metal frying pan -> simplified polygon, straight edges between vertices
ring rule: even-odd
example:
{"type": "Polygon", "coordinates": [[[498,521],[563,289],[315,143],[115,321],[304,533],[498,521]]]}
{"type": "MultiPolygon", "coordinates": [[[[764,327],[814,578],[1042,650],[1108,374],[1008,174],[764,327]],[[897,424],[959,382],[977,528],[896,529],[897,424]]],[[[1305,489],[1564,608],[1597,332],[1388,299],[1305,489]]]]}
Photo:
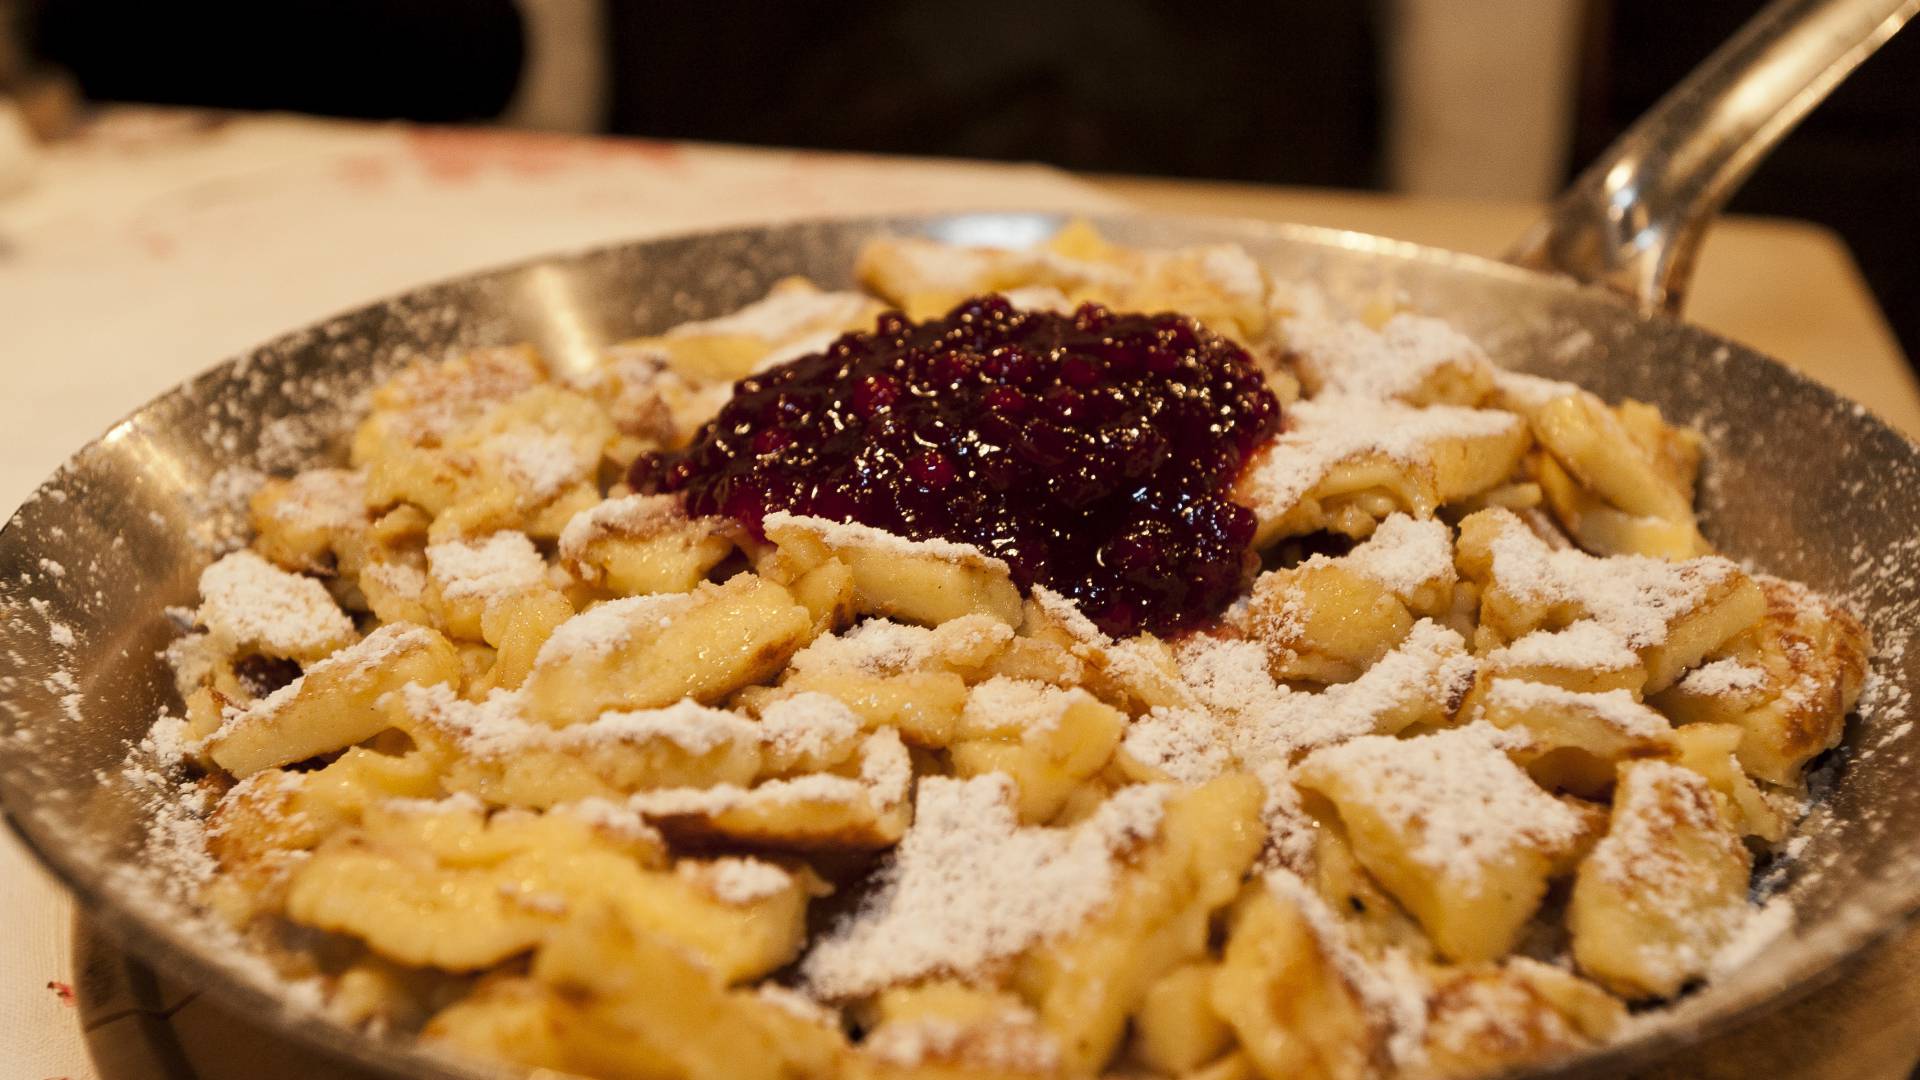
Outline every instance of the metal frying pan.
{"type": "MultiPolygon", "coordinates": [[[[1356,303],[1388,289],[1460,325],[1509,366],[1581,382],[1610,398],[1637,396],[1708,433],[1711,449],[1702,503],[1708,533],[1728,554],[1850,598],[1883,646],[1874,695],[1829,769],[1799,857],[1777,870],[1797,913],[1794,931],[1736,975],[1637,1026],[1633,1038],[1538,1074],[1590,1075],[1640,1067],[1786,1004],[1840,975],[1845,961],[1903,927],[1920,903],[1920,735],[1900,719],[1908,692],[1920,691],[1920,653],[1903,649],[1919,605],[1920,450],[1868,412],[1769,359],[1671,318],[1706,218],[1763,152],[1852,67],[1920,7],[1920,0],[1780,0],[1694,74],[1569,191],[1514,257],[1532,270],[1344,231],[1199,219],[1112,217],[1097,224],[1119,242],[1146,246],[1237,241],[1281,278],[1311,280],[1356,303]]],[[[141,845],[149,804],[118,777],[123,758],[159,709],[179,706],[159,651],[174,634],[163,609],[192,602],[197,572],[241,524],[239,509],[220,498],[247,469],[280,472],[339,448],[359,394],[414,356],[530,339],[561,365],[587,364],[600,345],[739,306],[788,273],[845,285],[859,244],[884,231],[964,243],[1034,244],[1062,224],[1049,214],[962,214],[827,222],[684,236],[546,259],[417,290],[271,342],[155,400],[75,455],[0,531],[0,797],[12,825],[106,929],[165,973],[203,986],[274,1033],[381,1073],[424,1078],[495,1075],[433,1058],[402,1039],[356,1033],[325,1019],[233,956],[167,889],[141,845]]]]}

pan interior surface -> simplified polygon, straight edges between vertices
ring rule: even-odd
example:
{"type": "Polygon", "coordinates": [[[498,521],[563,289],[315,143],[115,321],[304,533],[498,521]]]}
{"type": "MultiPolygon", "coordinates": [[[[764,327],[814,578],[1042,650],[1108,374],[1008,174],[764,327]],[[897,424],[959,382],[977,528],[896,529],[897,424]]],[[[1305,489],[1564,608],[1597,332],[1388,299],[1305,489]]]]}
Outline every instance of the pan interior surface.
{"type": "MultiPolygon", "coordinates": [[[[787,274],[844,287],[862,241],[885,231],[962,243],[1028,247],[1063,224],[1052,214],[978,214],[815,223],[684,236],[548,259],[425,288],[284,337],[207,373],[130,416],[76,456],[22,507],[0,537],[0,790],[12,823],[106,928],[162,969],[206,985],[280,1033],[361,1064],[411,1076],[498,1075],[424,1054],[404,1039],[358,1034],[319,1016],[312,1001],[287,993],[203,924],[166,886],[192,868],[143,863],[152,797],[120,776],[123,761],[160,711],[181,709],[162,651],[178,631],[166,608],[193,604],[198,570],[239,537],[249,482],[339,455],[366,390],[410,360],[478,346],[534,342],[558,369],[581,368],[614,341],[735,309],[787,274]]],[[[1712,989],[1645,1019],[1631,1039],[1539,1073],[1573,1076],[1628,1068],[1808,989],[1920,905],[1920,785],[1910,784],[1920,740],[1903,718],[1909,691],[1920,686],[1920,655],[1904,648],[1920,602],[1914,521],[1920,520],[1920,450],[1861,408],[1753,352],[1672,320],[1647,319],[1602,293],[1484,261],[1347,232],[1200,219],[1116,217],[1095,222],[1114,241],[1146,247],[1225,241],[1241,244],[1280,281],[1311,282],[1353,306],[1387,294],[1454,323],[1508,367],[1579,382],[1608,399],[1639,397],[1708,437],[1701,511],[1706,534],[1727,555],[1842,597],[1866,620],[1881,650],[1861,715],[1826,767],[1799,857],[1771,871],[1796,910],[1795,932],[1712,989]]]]}

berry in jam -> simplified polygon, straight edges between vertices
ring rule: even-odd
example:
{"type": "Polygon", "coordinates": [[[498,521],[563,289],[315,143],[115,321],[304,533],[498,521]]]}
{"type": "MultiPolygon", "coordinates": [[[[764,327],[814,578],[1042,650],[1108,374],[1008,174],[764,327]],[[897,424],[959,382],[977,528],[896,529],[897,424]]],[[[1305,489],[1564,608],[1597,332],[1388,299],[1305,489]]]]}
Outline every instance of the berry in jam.
{"type": "Polygon", "coordinates": [[[913,324],[896,312],[881,316],[873,333],[844,335],[828,348],[740,381],[731,399],[684,450],[640,457],[629,475],[636,491],[685,492],[690,513],[731,515],[759,536],[764,515],[778,510],[875,526],[906,537],[967,542],[1005,560],[1023,590],[1042,584],[1068,596],[1102,629],[1113,635],[1191,630],[1218,614],[1238,593],[1248,572],[1255,515],[1226,496],[1252,450],[1280,428],[1280,405],[1243,349],[1178,314],[1115,314],[1089,303],[1070,315],[1017,311],[1000,295],[967,300],[942,319],[913,324]]]}

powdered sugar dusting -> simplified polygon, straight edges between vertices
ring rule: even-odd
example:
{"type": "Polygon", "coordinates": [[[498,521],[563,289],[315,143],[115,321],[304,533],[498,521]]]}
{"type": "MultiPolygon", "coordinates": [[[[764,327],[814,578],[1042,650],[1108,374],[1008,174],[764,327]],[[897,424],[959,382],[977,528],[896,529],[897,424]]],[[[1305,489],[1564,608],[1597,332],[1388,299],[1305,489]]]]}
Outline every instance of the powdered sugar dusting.
{"type": "Polygon", "coordinates": [[[660,709],[602,713],[596,720],[555,730],[555,737],[561,745],[573,740],[583,743],[615,741],[628,742],[667,741],[691,754],[704,755],[731,744],[755,745],[759,740],[758,732],[750,721],[733,713],[700,705],[688,699],[660,709]]]}
{"type": "Polygon", "coordinates": [[[801,963],[801,973],[812,993],[830,1000],[856,997],[934,974],[976,975],[1038,942],[1076,926],[1111,898],[1117,875],[1115,856],[1159,832],[1167,788],[1149,785],[1121,789],[1084,824],[1072,829],[1020,827],[1013,809],[1013,780],[998,773],[962,780],[931,776],[921,781],[914,823],[879,874],[876,888],[855,914],[832,927],[801,963]]]}
{"type": "Polygon", "coordinates": [[[546,564],[529,538],[521,532],[501,531],[480,539],[453,540],[429,546],[426,551],[430,572],[447,600],[476,600],[490,604],[502,598],[535,588],[544,580],[546,564]]]}
{"type": "Polygon", "coordinates": [[[893,728],[883,728],[868,735],[859,748],[860,772],[856,778],[830,773],[811,773],[792,778],[768,780],[750,788],[724,783],[702,788],[684,787],[640,792],[630,797],[629,806],[648,818],[698,817],[718,815],[749,806],[775,807],[817,803],[844,806],[866,805],[883,814],[904,803],[913,782],[912,764],[907,749],[893,728]]]}
{"type": "Polygon", "coordinates": [[[874,675],[895,675],[931,669],[943,657],[991,650],[1012,640],[1015,631],[1000,620],[982,614],[950,620],[933,629],[872,617],[841,633],[817,638],[794,656],[790,665],[797,671],[817,672],[852,671],[874,675]]]}
{"type": "Polygon", "coordinates": [[[131,749],[118,777],[145,812],[145,839],[139,862],[118,863],[111,868],[113,887],[142,898],[157,911],[176,904],[179,919],[191,923],[193,935],[231,972],[269,991],[290,1010],[316,1014],[325,1002],[325,986],[319,978],[289,978],[227,922],[198,916],[200,892],[221,870],[208,849],[207,818],[214,806],[214,789],[185,776],[181,767],[189,750],[184,738],[185,722],[162,713],[147,737],[131,749]]]}
{"type": "MultiPolygon", "coordinates": [[[[1616,790],[1609,828],[1582,866],[1581,877],[1591,874],[1626,893],[1646,897],[1648,902],[1693,892],[1712,896],[1720,857],[1745,860],[1746,852],[1741,839],[1722,822],[1713,791],[1702,775],[1667,761],[1643,760],[1624,766],[1616,790]],[[1716,844],[1722,850],[1703,857],[1699,852],[1716,844]],[[1675,839],[1683,834],[1693,841],[1683,848],[1675,839]]],[[[1696,902],[1688,904],[1688,934],[1662,936],[1639,944],[1640,953],[1658,955],[1663,965],[1684,973],[1708,972],[1721,948],[1737,938],[1750,910],[1743,895],[1720,904],[1696,902]]],[[[1742,949],[1757,948],[1749,941],[1742,949]]]]}
{"type": "Polygon", "coordinates": [[[1342,559],[1343,565],[1377,582],[1398,596],[1409,596],[1430,585],[1451,586],[1457,578],[1451,532],[1445,523],[1433,519],[1419,520],[1405,514],[1392,514],[1380,522],[1371,537],[1357,546],[1342,559]]]}
{"type": "Polygon", "coordinates": [[[602,536],[639,537],[649,535],[686,520],[680,499],[673,495],[631,494],[601,501],[577,513],[568,521],[559,538],[559,553],[563,558],[577,560],[583,556],[588,545],[602,536]]]}
{"type": "Polygon", "coordinates": [[[1577,622],[1561,630],[1531,632],[1488,654],[1489,663],[1497,670],[1519,667],[1537,667],[1595,672],[1628,670],[1639,665],[1639,656],[1626,647],[1620,635],[1598,622],[1586,620],[1577,622]]]}
{"type": "Polygon", "coordinates": [[[921,1016],[885,1023],[860,1044],[862,1053],[898,1068],[949,1071],[940,1067],[958,1065],[961,1070],[1007,1075],[1040,1076],[1055,1074],[1061,1065],[1058,1040],[1029,1009],[1018,1009],[965,1023],[936,1016],[921,1016]]]}
{"type": "Polygon", "coordinates": [[[1794,905],[1786,897],[1776,896],[1746,913],[1739,926],[1713,957],[1710,964],[1710,978],[1723,978],[1754,960],[1764,951],[1776,945],[1794,926],[1796,913],[1794,905]]]}
{"type": "Polygon", "coordinates": [[[834,747],[854,738],[861,729],[861,718],[838,699],[820,693],[806,692],[777,700],[763,708],[760,715],[759,732],[765,743],[779,754],[788,758],[821,759],[830,753],[834,747]]]}
{"type": "Polygon", "coordinates": [[[1041,613],[1072,640],[1071,650],[1076,657],[1090,662],[1120,683],[1137,687],[1152,686],[1175,692],[1184,691],[1184,687],[1168,684],[1167,672],[1155,661],[1152,639],[1137,637],[1116,641],[1103,632],[1084,614],[1073,600],[1044,586],[1034,586],[1029,597],[1041,613]]]}
{"type": "Polygon", "coordinates": [[[568,487],[587,478],[594,462],[582,452],[575,439],[565,434],[534,431],[508,431],[488,439],[485,449],[498,459],[506,474],[521,491],[524,505],[536,506],[552,500],[568,487]]]}
{"type": "Polygon", "coordinates": [[[351,641],[354,631],[351,622],[319,581],[282,570],[250,551],[237,551],[223,557],[203,570],[200,579],[201,604],[196,617],[227,650],[255,650],[279,657],[303,658],[320,656],[351,641]]]}
{"type": "Polygon", "coordinates": [[[1292,767],[1287,762],[1270,760],[1255,765],[1253,772],[1267,792],[1262,809],[1262,819],[1267,831],[1266,843],[1256,863],[1258,869],[1282,868],[1301,874],[1312,873],[1316,857],[1318,824],[1306,810],[1301,794],[1294,780],[1292,767]]]}
{"type": "Polygon", "coordinates": [[[393,813],[430,815],[449,814],[484,816],[487,812],[486,805],[469,792],[455,792],[445,796],[433,798],[412,798],[398,797],[381,800],[379,804],[380,808],[393,813]]]}
{"type": "Polygon", "coordinates": [[[685,700],[659,709],[607,712],[594,719],[557,729],[525,718],[521,692],[496,690],[482,701],[461,700],[448,685],[415,685],[404,686],[399,693],[408,714],[456,741],[464,753],[483,758],[503,759],[536,749],[568,750],[620,744],[670,743],[689,754],[706,755],[729,745],[758,746],[761,729],[751,721],[734,713],[685,700]]]}
{"type": "Polygon", "coordinates": [[[1472,889],[1479,883],[1482,869],[1520,847],[1565,850],[1578,840],[1582,830],[1581,818],[1538,786],[1504,753],[1505,733],[1478,723],[1408,739],[1370,735],[1313,753],[1303,768],[1335,778],[1392,828],[1411,838],[1409,858],[1472,889]]]}
{"type": "Polygon", "coordinates": [[[650,625],[659,628],[670,626],[674,618],[696,603],[696,593],[675,593],[620,598],[599,604],[570,618],[557,627],[538,652],[535,663],[537,667],[561,663],[570,658],[606,655],[629,641],[637,630],[650,625]]]}
{"type": "Polygon", "coordinates": [[[1524,602],[1544,606],[1571,603],[1619,639],[1620,646],[1637,651],[1665,642],[1670,620],[1698,607],[1714,588],[1740,575],[1739,567],[1724,558],[1709,556],[1674,562],[1643,556],[1597,557],[1575,549],[1554,550],[1527,529],[1519,518],[1506,511],[1493,511],[1503,516],[1490,546],[1493,578],[1499,586],[1524,602]]]}
{"type": "Polygon", "coordinates": [[[1705,696],[1718,696],[1759,691],[1765,687],[1768,678],[1765,670],[1730,657],[1709,662],[1687,673],[1675,686],[1683,692],[1705,696]]]}
{"type": "MultiPolygon", "coordinates": [[[[1426,705],[1436,705],[1441,716],[1449,715],[1473,683],[1476,665],[1457,632],[1430,620],[1421,620],[1399,645],[1352,682],[1334,685],[1316,694],[1295,693],[1263,709],[1251,710],[1236,734],[1236,753],[1247,762],[1291,757],[1380,730],[1381,724],[1426,705]]],[[[1400,718],[1394,730],[1408,722],[1400,718]]]]}
{"type": "Polygon", "coordinates": [[[1876,742],[1861,756],[1876,753],[1880,748],[1896,744],[1913,729],[1913,721],[1907,718],[1911,707],[1911,694],[1892,673],[1902,669],[1912,631],[1910,627],[1901,625],[1875,630],[1876,651],[1865,677],[1856,707],[1858,714],[1871,720],[1880,733],[1876,742]]]}
{"type": "Polygon", "coordinates": [[[368,516],[365,505],[365,475],[357,470],[335,469],[308,469],[285,481],[279,496],[270,506],[273,518],[308,529],[345,529],[365,522],[368,516]]]}
{"type": "Polygon", "coordinates": [[[1182,782],[1195,783],[1217,776],[1235,762],[1250,769],[1267,762],[1287,762],[1319,748],[1406,725],[1407,716],[1431,703],[1448,715],[1471,686],[1477,666],[1457,632],[1429,620],[1421,620],[1401,643],[1354,681],[1313,693],[1293,690],[1272,680],[1264,650],[1257,642],[1195,635],[1178,646],[1180,672],[1196,705],[1156,708],[1130,726],[1122,743],[1129,754],[1182,782]]]}
{"type": "Polygon", "coordinates": [[[1682,828],[1701,835],[1720,838],[1730,850],[1740,846],[1740,839],[1722,824],[1713,791],[1702,775],[1667,761],[1644,760],[1625,765],[1615,795],[1610,828],[1582,867],[1624,888],[1654,887],[1699,878],[1704,870],[1673,843],[1674,831],[1682,828]]]}
{"type": "Polygon", "coordinates": [[[1292,508],[1341,463],[1377,456],[1416,467],[1431,467],[1433,448],[1445,441],[1513,435],[1525,424],[1523,418],[1509,412],[1440,405],[1417,408],[1367,397],[1329,394],[1292,405],[1287,430],[1251,461],[1241,481],[1242,496],[1264,517],[1279,517],[1292,508]]]}
{"type": "Polygon", "coordinates": [[[428,583],[426,573],[412,564],[398,562],[375,562],[363,567],[360,575],[363,585],[370,583],[400,598],[418,601],[424,594],[428,583]]]}
{"type": "Polygon", "coordinates": [[[1215,244],[1186,249],[1198,257],[1197,266],[1201,274],[1210,285],[1238,301],[1250,305],[1264,304],[1268,290],[1266,276],[1259,264],[1244,248],[1236,244],[1215,244]]]}
{"type": "Polygon", "coordinates": [[[1134,759],[1157,770],[1171,780],[1184,784],[1199,784],[1224,774],[1235,764],[1222,723],[1214,714],[1198,708],[1160,707],[1129,724],[1122,743],[1123,750],[1134,759]]]}
{"type": "Polygon", "coordinates": [[[762,521],[769,532],[785,527],[802,529],[814,534],[830,547],[842,549],[876,549],[913,557],[926,557],[959,564],[980,566],[1006,572],[1008,568],[1003,560],[989,555],[974,545],[938,539],[915,540],[861,523],[832,521],[814,516],[794,514],[783,510],[767,514],[762,521]]]}
{"type": "Polygon", "coordinates": [[[1283,327],[1288,344],[1295,353],[1309,388],[1320,394],[1350,395],[1380,399],[1399,399],[1418,392],[1438,373],[1455,366],[1490,373],[1491,364],[1476,344],[1445,321],[1405,312],[1394,315],[1377,331],[1356,320],[1297,318],[1288,320],[1283,327]]]}
{"type": "Polygon", "coordinates": [[[961,730],[974,731],[1008,730],[1021,732],[1027,738],[1044,736],[1056,730],[1065,711],[1077,703],[1093,703],[1094,699],[1082,689],[1067,690],[1035,681],[996,676],[970,688],[961,719],[961,730]]]}
{"type": "Polygon", "coordinates": [[[1393,948],[1372,963],[1355,947],[1351,930],[1317,892],[1297,874],[1287,869],[1272,869],[1261,878],[1267,889],[1284,902],[1291,903],[1311,928],[1325,958],[1353,990],[1369,1013],[1385,1029],[1388,1053],[1396,1065],[1404,1069],[1420,1064],[1424,1059],[1423,1039],[1428,1018],[1427,986],[1405,953],[1393,948]]]}
{"type": "Polygon", "coordinates": [[[724,904],[745,907],[779,895],[792,885],[792,877],[787,871],[772,863],[748,857],[722,857],[711,861],[683,860],[675,865],[676,873],[724,904]]]}
{"type": "Polygon", "coordinates": [[[1579,692],[1548,684],[1508,678],[1496,678],[1490,683],[1485,701],[1488,707],[1523,713],[1573,711],[1592,717],[1618,733],[1632,738],[1658,739],[1671,732],[1671,725],[1663,715],[1640,702],[1627,690],[1619,689],[1602,692],[1579,692]]]}
{"type": "Polygon", "coordinates": [[[221,726],[208,740],[210,744],[225,739],[241,726],[268,722],[298,696],[310,678],[325,674],[348,674],[369,671],[386,663],[405,651],[430,645],[433,631],[414,624],[394,623],[379,627],[362,640],[307,667],[303,673],[268,696],[253,702],[245,708],[228,712],[221,726]]]}

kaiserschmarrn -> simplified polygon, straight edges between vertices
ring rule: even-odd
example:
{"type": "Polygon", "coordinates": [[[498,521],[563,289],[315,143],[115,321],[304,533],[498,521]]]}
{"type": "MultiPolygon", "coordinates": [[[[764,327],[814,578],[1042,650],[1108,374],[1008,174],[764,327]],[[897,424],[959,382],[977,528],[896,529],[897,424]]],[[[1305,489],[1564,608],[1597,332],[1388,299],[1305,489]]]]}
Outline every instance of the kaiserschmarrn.
{"type": "Polygon", "coordinates": [[[1753,866],[1803,814],[1807,763],[1838,743],[1871,649],[1860,622],[1834,600],[1715,555],[1693,516],[1702,439],[1649,406],[1506,371],[1444,321],[1389,305],[1345,315],[1229,246],[1129,251],[1076,224],[1032,252],[959,249],[909,237],[874,240],[857,263],[865,293],[787,281],[740,311],[611,348],[595,371],[556,371],[529,347],[492,348],[412,366],[374,391],[346,462],[268,481],[251,499],[252,543],[206,568],[191,631],[172,648],[186,711],[156,728],[207,797],[204,905],[324,991],[337,1018],[406,1032],[447,1053],[596,1078],[1184,1076],[1208,1080],[1479,1076],[1604,1045],[1637,1006],[1669,1001],[1720,972],[1754,917],[1753,866]]]}

